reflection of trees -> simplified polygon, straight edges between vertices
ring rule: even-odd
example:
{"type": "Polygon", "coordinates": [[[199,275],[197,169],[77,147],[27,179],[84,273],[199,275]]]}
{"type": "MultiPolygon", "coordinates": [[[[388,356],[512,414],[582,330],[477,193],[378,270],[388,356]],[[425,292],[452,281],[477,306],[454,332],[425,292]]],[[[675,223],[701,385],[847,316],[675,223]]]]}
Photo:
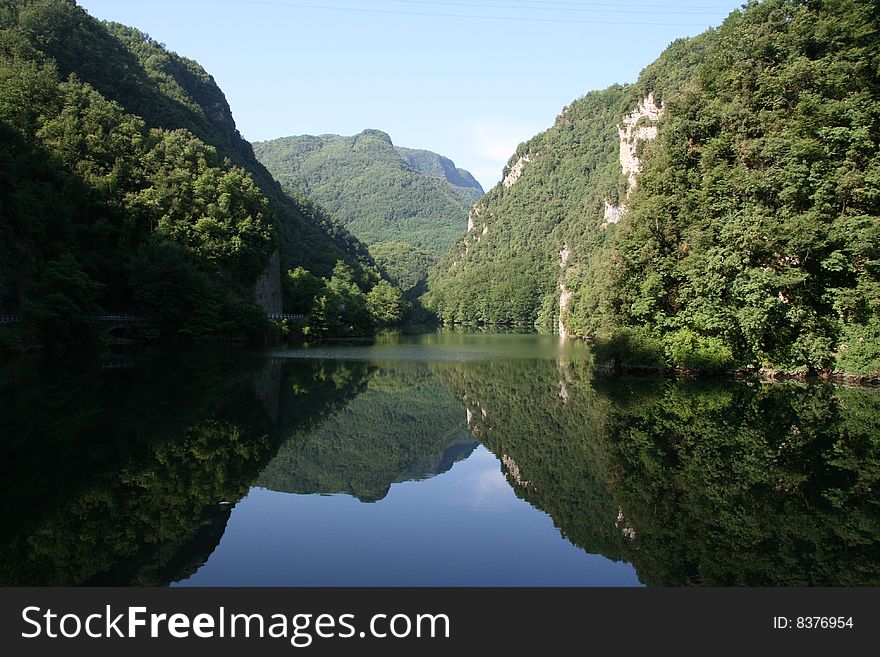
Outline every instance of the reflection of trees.
{"type": "Polygon", "coordinates": [[[836,388],[832,386],[666,383],[618,383],[604,388],[614,410],[610,417],[608,435],[614,468],[615,494],[627,525],[635,529],[629,552],[644,582],[658,585],[877,585],[880,581],[880,504],[876,491],[880,480],[880,394],[873,390],[836,388]]]}
{"type": "Polygon", "coordinates": [[[464,429],[464,403],[470,431],[498,456],[516,494],[550,514],[562,534],[587,551],[633,562],[643,582],[656,585],[843,585],[880,584],[880,391],[819,385],[671,382],[659,380],[591,379],[588,361],[485,360],[384,365],[326,360],[266,360],[214,353],[180,354],[107,362],[113,369],[46,358],[0,376],[0,489],[4,502],[4,521],[0,526],[0,584],[161,584],[188,576],[204,562],[223,534],[229,509],[218,502],[237,502],[253,483],[295,492],[346,492],[368,501],[382,498],[392,482],[431,476],[471,453],[474,443],[464,429]]]}
{"type": "MultiPolygon", "coordinates": [[[[285,442],[257,480],[255,484],[282,492],[303,493],[347,493],[367,503],[384,498],[392,483],[425,478],[446,471],[457,461],[469,455],[477,444],[466,431],[464,409],[431,374],[424,365],[413,363],[397,363],[376,370],[360,395],[330,415],[312,430],[292,436],[285,442]]],[[[358,363],[344,363],[350,368],[358,363]]]]}
{"type": "Polygon", "coordinates": [[[98,583],[155,585],[185,577],[202,564],[221,538],[228,512],[219,501],[237,502],[274,452],[283,436],[315,421],[327,409],[359,391],[366,369],[346,370],[343,377],[328,376],[328,368],[317,362],[266,363],[260,360],[175,353],[174,358],[144,359],[131,369],[101,371],[92,363],[58,363],[47,359],[19,373],[15,387],[0,388],[0,409],[5,435],[0,470],[4,500],[9,511],[0,530],[0,584],[63,585],[98,583]],[[260,369],[277,368],[282,395],[272,395],[273,377],[260,369]],[[309,399],[283,392],[295,388],[310,390],[309,399]]]}
{"type": "Polygon", "coordinates": [[[880,479],[880,392],[866,389],[738,382],[712,383],[591,379],[585,365],[527,361],[440,364],[436,369],[444,382],[468,407],[471,431],[502,460],[502,467],[517,494],[550,514],[564,536],[589,552],[634,562],[642,581],[655,585],[876,585],[880,580],[880,502],[876,493],[880,479]]]}

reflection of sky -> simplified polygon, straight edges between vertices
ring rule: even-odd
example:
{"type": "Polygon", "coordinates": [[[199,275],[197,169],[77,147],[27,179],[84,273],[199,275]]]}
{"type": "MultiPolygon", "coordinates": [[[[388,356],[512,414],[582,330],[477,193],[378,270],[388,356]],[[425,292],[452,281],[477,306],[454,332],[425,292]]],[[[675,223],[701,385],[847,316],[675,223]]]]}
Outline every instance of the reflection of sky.
{"type": "Polygon", "coordinates": [[[640,585],[631,565],[588,554],[562,538],[549,516],[517,498],[502,474],[499,461],[482,445],[468,459],[456,464],[449,472],[425,481],[394,484],[385,499],[368,505],[346,495],[292,495],[254,488],[233,510],[224,537],[205,565],[183,585],[336,585],[395,586],[442,585],[591,586],[640,585]]]}

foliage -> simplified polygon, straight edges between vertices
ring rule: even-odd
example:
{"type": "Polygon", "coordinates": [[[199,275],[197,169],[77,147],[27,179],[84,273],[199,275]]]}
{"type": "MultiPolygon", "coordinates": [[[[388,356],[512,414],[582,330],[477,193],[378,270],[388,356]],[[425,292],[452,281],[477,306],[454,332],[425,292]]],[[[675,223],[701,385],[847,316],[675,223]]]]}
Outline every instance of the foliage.
{"type": "Polygon", "coordinates": [[[614,332],[609,339],[596,341],[594,345],[594,351],[597,364],[609,364],[614,368],[660,368],[666,365],[662,346],[657,337],[642,329],[636,328],[623,328],[614,332]]]}
{"type": "Polygon", "coordinates": [[[47,263],[38,278],[29,283],[25,290],[24,318],[26,322],[34,324],[45,342],[50,343],[87,339],[94,330],[100,311],[98,300],[103,286],[90,278],[82,269],[74,257],[69,253],[47,263]]]}
{"type": "Polygon", "coordinates": [[[384,242],[370,245],[369,251],[377,266],[386,274],[390,281],[400,288],[408,300],[413,301],[424,293],[428,271],[436,259],[410,244],[399,242],[384,242]]]}
{"type": "Polygon", "coordinates": [[[329,278],[318,277],[302,268],[288,271],[285,283],[285,306],[291,311],[308,316],[302,335],[320,337],[363,336],[370,335],[378,328],[397,324],[401,322],[409,307],[399,288],[383,279],[365,293],[355,279],[354,271],[340,260],[329,278]]]}
{"type": "Polygon", "coordinates": [[[368,311],[376,324],[383,326],[389,326],[401,323],[408,307],[399,288],[395,287],[386,281],[381,281],[367,294],[366,303],[368,311]]]}

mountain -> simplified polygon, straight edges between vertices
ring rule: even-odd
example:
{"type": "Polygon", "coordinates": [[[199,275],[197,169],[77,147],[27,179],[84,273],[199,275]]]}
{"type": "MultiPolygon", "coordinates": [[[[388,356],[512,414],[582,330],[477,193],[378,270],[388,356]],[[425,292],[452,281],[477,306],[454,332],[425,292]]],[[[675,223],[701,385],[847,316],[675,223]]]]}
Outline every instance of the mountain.
{"type": "Polygon", "coordinates": [[[0,4],[0,150],[0,243],[0,309],[21,310],[43,328],[47,340],[62,338],[52,327],[105,311],[129,310],[152,316],[163,329],[179,335],[240,334],[243,326],[256,330],[265,322],[265,311],[281,311],[281,270],[303,267],[326,278],[340,260],[349,266],[366,289],[379,278],[365,247],[305,198],[284,193],[239,134],[224,95],[203,67],[174,53],[136,29],[95,20],[73,2],[65,0],[9,0],[0,4]]]}
{"type": "Polygon", "coordinates": [[[453,161],[441,155],[426,150],[395,147],[397,152],[414,170],[431,177],[444,180],[452,187],[454,192],[469,206],[474,204],[484,193],[483,188],[470,172],[464,169],[456,167],[453,161]]]}
{"type": "Polygon", "coordinates": [[[445,255],[430,276],[427,302],[445,321],[532,324],[597,339],[599,355],[612,363],[724,370],[755,367],[801,371],[842,371],[863,374],[880,372],[880,220],[880,133],[876,129],[880,106],[880,41],[873,3],[862,0],[766,0],[733,12],[722,25],[693,39],[676,41],[631,84],[590,93],[565,108],[551,128],[518,147],[504,171],[504,179],[471,210],[468,233],[445,255]]]}
{"type": "Polygon", "coordinates": [[[453,244],[466,227],[468,209],[483,190],[469,172],[456,168],[452,161],[430,152],[396,148],[387,134],[377,130],[366,130],[357,135],[348,137],[333,135],[287,137],[254,144],[255,155],[287,190],[294,190],[315,199],[358,238],[372,247],[378,246],[389,274],[394,278],[405,276],[406,266],[399,266],[397,257],[389,259],[388,244],[407,245],[403,251],[413,250],[434,260],[453,244]]]}

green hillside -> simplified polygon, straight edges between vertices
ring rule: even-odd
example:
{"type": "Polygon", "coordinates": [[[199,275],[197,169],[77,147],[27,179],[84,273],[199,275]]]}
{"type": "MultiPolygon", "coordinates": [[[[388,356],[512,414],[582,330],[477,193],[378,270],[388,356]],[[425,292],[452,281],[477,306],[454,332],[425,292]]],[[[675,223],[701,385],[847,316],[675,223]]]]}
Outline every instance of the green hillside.
{"type": "Polygon", "coordinates": [[[876,373],[880,368],[880,274],[877,251],[880,210],[880,86],[878,21],[874,3],[854,0],[764,0],[731,14],[723,25],[696,38],[675,42],[632,84],[589,94],[566,107],[552,128],[521,145],[510,161],[503,180],[476,205],[472,229],[445,255],[430,278],[427,301],[446,321],[532,324],[601,340],[600,355],[614,362],[677,366],[690,369],[779,368],[790,370],[876,373]]]}
{"type": "Polygon", "coordinates": [[[316,200],[361,240],[370,245],[389,242],[408,243],[433,256],[437,256],[447,249],[466,228],[468,208],[483,191],[470,174],[456,168],[448,159],[429,152],[395,148],[389,135],[377,130],[366,130],[352,137],[333,135],[288,137],[254,144],[254,151],[259,159],[286,189],[296,190],[316,200]]]}
{"type": "Polygon", "coordinates": [[[233,335],[262,331],[266,310],[281,311],[280,271],[302,266],[326,278],[341,259],[352,269],[360,285],[367,290],[379,277],[364,246],[304,198],[285,195],[238,133],[222,91],[197,63],[179,56],[136,29],[96,21],[74,3],[64,0],[3,0],[0,9],[0,310],[22,312],[48,342],[82,338],[92,330],[87,319],[103,311],[127,311],[148,315],[163,332],[180,336],[233,335]]]}

